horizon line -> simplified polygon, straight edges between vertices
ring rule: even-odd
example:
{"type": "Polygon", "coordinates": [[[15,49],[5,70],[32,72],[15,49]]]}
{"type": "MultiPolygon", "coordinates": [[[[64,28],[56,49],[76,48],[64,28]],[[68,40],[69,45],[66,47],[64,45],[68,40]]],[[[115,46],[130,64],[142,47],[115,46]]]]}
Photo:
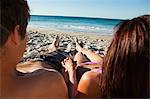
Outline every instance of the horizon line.
{"type": "Polygon", "coordinates": [[[117,18],[119,19],[115,18],[110,18],[98,17],[94,17],[88,16],[90,17],[86,16],[74,16],[60,15],[48,15],[40,14],[42,15],[38,14],[31,14],[31,16],[51,16],[56,17],[54,16],[59,17],[66,17],[70,18],[68,17],[73,18],[82,18],[95,19],[102,19],[115,20],[128,20],[126,19],[121,19],[117,18]]]}

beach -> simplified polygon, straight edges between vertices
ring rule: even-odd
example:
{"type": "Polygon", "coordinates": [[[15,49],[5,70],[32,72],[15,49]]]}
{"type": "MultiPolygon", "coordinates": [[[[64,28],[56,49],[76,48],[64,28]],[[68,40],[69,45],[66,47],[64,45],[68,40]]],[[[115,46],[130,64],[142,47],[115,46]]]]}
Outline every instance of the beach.
{"type": "Polygon", "coordinates": [[[77,38],[80,44],[81,42],[83,46],[83,48],[88,49],[90,49],[94,51],[102,56],[104,56],[106,53],[109,45],[112,39],[112,36],[110,35],[100,35],[91,33],[72,32],[68,32],[57,30],[45,28],[34,28],[28,27],[27,30],[28,35],[29,39],[27,46],[27,48],[24,54],[24,57],[32,56],[33,55],[37,55],[45,52],[49,47],[56,35],[58,35],[60,41],[59,42],[59,49],[61,49],[65,51],[65,52],[69,52],[70,51],[75,50],[75,38],[77,38]]]}
{"type": "Polygon", "coordinates": [[[32,15],[27,28],[27,31],[29,39],[27,46],[27,48],[24,54],[24,57],[33,56],[44,53],[49,47],[56,35],[58,35],[59,39],[59,49],[63,50],[63,51],[67,52],[75,50],[75,38],[77,38],[79,42],[85,49],[90,49],[96,53],[102,55],[100,56],[104,56],[105,55],[107,51],[113,36],[113,31],[114,27],[122,20],[110,19],[96,18],[78,17],[74,17],[54,16],[46,16],[36,15],[32,15]]]}

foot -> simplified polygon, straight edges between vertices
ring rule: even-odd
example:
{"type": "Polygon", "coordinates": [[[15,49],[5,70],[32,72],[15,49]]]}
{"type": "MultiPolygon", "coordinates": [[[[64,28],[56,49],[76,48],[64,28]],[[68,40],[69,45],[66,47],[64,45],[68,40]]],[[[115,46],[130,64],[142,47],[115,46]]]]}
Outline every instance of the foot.
{"type": "Polygon", "coordinates": [[[78,52],[82,52],[83,50],[83,49],[80,45],[77,38],[75,38],[76,48],[76,49],[78,52]]]}
{"type": "Polygon", "coordinates": [[[58,35],[56,35],[52,43],[53,46],[58,47],[59,47],[59,39],[58,35]]]}
{"type": "Polygon", "coordinates": [[[57,50],[59,46],[59,39],[58,35],[56,35],[51,45],[49,46],[48,51],[48,52],[52,52],[57,50]]]}

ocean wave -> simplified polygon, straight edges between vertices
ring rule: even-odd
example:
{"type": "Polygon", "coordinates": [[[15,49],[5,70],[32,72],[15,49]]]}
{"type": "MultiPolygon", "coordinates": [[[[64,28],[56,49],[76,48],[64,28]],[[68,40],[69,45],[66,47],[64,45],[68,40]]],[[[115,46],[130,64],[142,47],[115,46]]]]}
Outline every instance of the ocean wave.
{"type": "Polygon", "coordinates": [[[95,32],[93,31],[97,32],[101,32],[101,31],[105,32],[103,31],[108,32],[112,32],[113,31],[113,27],[109,27],[99,26],[83,26],[79,25],[81,26],[71,25],[65,25],[62,27],[61,28],[73,30],[80,30],[78,31],[83,30],[81,31],[85,30],[87,33],[87,31],[92,32],[90,31],[95,32]]]}
{"type": "Polygon", "coordinates": [[[121,21],[116,20],[100,19],[96,19],[82,18],[78,18],[62,17],[52,16],[54,17],[46,16],[47,17],[39,16],[34,16],[34,17],[32,16],[30,23],[29,21],[29,26],[34,27],[48,28],[52,28],[60,30],[71,31],[79,32],[92,33],[102,33],[113,34],[113,30],[114,26],[120,22],[121,21]]]}

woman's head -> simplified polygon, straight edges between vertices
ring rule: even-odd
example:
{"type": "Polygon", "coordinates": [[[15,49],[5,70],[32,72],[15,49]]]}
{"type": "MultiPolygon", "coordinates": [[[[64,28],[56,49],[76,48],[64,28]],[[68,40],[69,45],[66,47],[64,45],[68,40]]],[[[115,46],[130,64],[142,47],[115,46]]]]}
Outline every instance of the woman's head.
{"type": "MultiPolygon", "coordinates": [[[[148,87],[149,58],[149,39],[150,29],[148,21],[142,15],[142,17],[135,18],[131,20],[128,20],[124,21],[116,27],[116,30],[112,42],[104,59],[104,65],[103,63],[104,71],[104,75],[103,77],[104,81],[102,81],[102,92],[106,92],[109,96],[114,97],[143,97],[147,95],[149,85],[148,87]]],[[[146,17],[146,18],[150,19],[150,16],[146,17]]]]}

